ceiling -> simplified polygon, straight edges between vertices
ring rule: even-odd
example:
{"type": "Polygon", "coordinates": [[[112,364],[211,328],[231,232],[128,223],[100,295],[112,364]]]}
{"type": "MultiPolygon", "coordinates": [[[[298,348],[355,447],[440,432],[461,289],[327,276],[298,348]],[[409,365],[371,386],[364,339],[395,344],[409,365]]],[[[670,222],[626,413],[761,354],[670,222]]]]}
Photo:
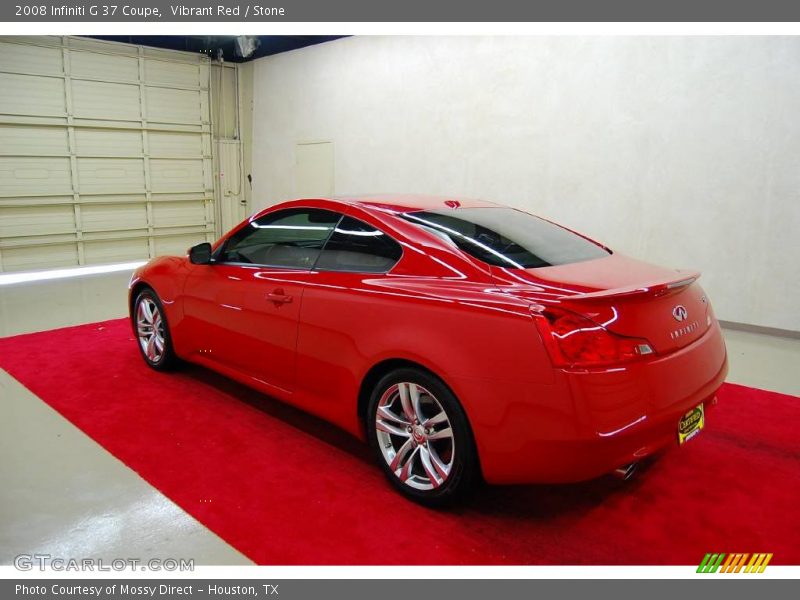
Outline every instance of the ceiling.
{"type": "Polygon", "coordinates": [[[316,36],[312,35],[302,36],[247,36],[257,39],[257,46],[253,54],[244,59],[236,51],[235,42],[236,36],[210,36],[88,36],[98,39],[169,49],[204,53],[216,59],[221,50],[225,62],[245,62],[262,57],[276,54],[341,38],[346,36],[316,36]]]}

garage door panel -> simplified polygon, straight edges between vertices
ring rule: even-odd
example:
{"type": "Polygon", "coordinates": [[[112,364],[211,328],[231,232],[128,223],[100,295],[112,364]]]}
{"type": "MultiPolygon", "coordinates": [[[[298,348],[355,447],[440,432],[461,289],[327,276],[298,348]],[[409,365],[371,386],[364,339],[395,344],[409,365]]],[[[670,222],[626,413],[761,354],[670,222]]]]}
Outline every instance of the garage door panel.
{"type": "Polygon", "coordinates": [[[145,191],[144,163],[143,159],[101,158],[77,158],[79,189],[81,193],[131,193],[145,191]]]}
{"type": "Polygon", "coordinates": [[[203,192],[205,187],[204,183],[203,160],[188,160],[150,159],[150,173],[152,192],[190,192],[194,191],[203,192]]]}
{"type": "Polygon", "coordinates": [[[130,157],[134,156],[138,157],[143,155],[143,144],[142,135],[139,130],[99,129],[90,129],[78,128],[75,132],[76,152],[77,156],[103,156],[116,157],[125,156],[130,157]]]}
{"type": "Polygon", "coordinates": [[[83,232],[116,231],[130,229],[147,229],[147,210],[145,204],[125,203],[127,204],[111,204],[81,205],[81,218],[83,232]]]}
{"type": "Polygon", "coordinates": [[[81,37],[69,37],[68,44],[71,51],[84,51],[129,56],[138,56],[138,48],[126,44],[122,44],[111,41],[100,40],[81,37]]]}
{"type": "Polygon", "coordinates": [[[61,206],[35,206],[13,207],[0,207],[0,238],[16,238],[26,236],[60,234],[66,234],[74,232],[76,226],[74,209],[71,204],[61,206]]]}
{"type": "Polygon", "coordinates": [[[15,271],[146,259],[159,254],[183,254],[188,246],[214,237],[214,190],[211,154],[207,57],[78,38],[42,37],[0,37],[0,187],[0,271],[15,271]]]}
{"type": "Polygon", "coordinates": [[[190,87],[197,88],[201,87],[204,82],[200,80],[200,69],[198,64],[181,64],[154,59],[145,59],[145,83],[165,84],[178,87],[190,87]]]}
{"type": "Polygon", "coordinates": [[[80,197],[81,206],[100,204],[137,204],[135,203],[145,204],[149,201],[146,193],[140,191],[139,193],[111,194],[85,194],[80,197]]]}
{"type": "Polygon", "coordinates": [[[16,155],[37,156],[58,155],[69,156],[69,150],[67,130],[63,127],[43,127],[6,125],[0,128],[0,155],[16,155]]]}
{"type": "Polygon", "coordinates": [[[203,156],[203,135],[198,133],[156,132],[151,132],[148,137],[149,151],[151,157],[168,157],[195,158],[203,156]]]}
{"type": "Polygon", "coordinates": [[[16,72],[59,75],[63,74],[63,63],[62,52],[60,48],[25,44],[0,42],[0,54],[3,58],[3,65],[2,70],[12,70],[16,72]]]}
{"type": "Polygon", "coordinates": [[[82,118],[128,120],[141,120],[139,85],[78,80],[72,80],[72,86],[73,110],[76,117],[82,118]]]}
{"type": "Polygon", "coordinates": [[[204,201],[200,200],[195,202],[162,202],[154,203],[152,208],[153,214],[153,223],[155,227],[175,227],[196,225],[201,226],[205,224],[205,206],[204,201]]]}
{"type": "Polygon", "coordinates": [[[54,194],[72,193],[71,169],[69,158],[47,157],[0,157],[0,197],[54,194]]]}
{"type": "Polygon", "coordinates": [[[64,80],[60,78],[4,73],[0,73],[0,114],[43,116],[66,116],[66,109],[64,86],[64,80]]]}
{"type": "MultiPolygon", "coordinates": [[[[71,206],[74,204],[74,195],[70,193],[69,195],[35,196],[0,197],[0,208],[5,208],[25,206],[54,206],[67,204],[71,206]]],[[[0,242],[3,240],[0,236],[0,242]]]]}
{"type": "Polygon", "coordinates": [[[85,242],[84,247],[85,262],[95,264],[106,264],[123,262],[146,259],[149,257],[149,245],[146,237],[116,240],[85,242]]]}
{"type": "Polygon", "coordinates": [[[186,122],[198,123],[202,121],[200,91],[195,91],[154,87],[148,87],[145,92],[147,105],[147,112],[148,120],[156,122],[175,122],[179,123],[186,122]]]}
{"type": "Polygon", "coordinates": [[[97,53],[93,52],[72,51],[70,55],[70,72],[73,77],[81,77],[98,78],[103,74],[114,80],[129,80],[139,82],[139,73],[138,58],[132,57],[97,53]]]}
{"type": "Polygon", "coordinates": [[[60,267],[75,266],[79,264],[77,246],[73,243],[66,243],[62,244],[50,244],[38,246],[11,248],[2,248],[2,254],[3,266],[5,271],[24,271],[60,267]]]}

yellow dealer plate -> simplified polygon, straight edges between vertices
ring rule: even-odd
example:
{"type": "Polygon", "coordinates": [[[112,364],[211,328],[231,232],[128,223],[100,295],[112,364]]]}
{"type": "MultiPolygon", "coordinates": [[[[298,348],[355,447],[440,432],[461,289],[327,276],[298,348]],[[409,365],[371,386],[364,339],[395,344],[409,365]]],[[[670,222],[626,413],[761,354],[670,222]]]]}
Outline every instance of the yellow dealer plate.
{"type": "Polygon", "coordinates": [[[683,444],[698,434],[704,428],[704,406],[701,402],[701,404],[690,410],[680,419],[678,429],[678,437],[679,445],[683,444]]]}

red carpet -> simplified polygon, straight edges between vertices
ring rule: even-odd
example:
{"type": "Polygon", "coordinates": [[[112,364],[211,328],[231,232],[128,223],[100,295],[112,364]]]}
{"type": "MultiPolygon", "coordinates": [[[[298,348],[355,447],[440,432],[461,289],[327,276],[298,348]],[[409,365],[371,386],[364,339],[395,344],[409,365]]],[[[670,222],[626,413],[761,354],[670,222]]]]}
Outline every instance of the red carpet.
{"type": "Polygon", "coordinates": [[[197,519],[256,562],[264,564],[698,564],[706,552],[773,552],[773,564],[800,564],[800,446],[798,398],[729,384],[721,390],[719,406],[707,414],[707,429],[686,447],[672,450],[646,468],[630,483],[604,478],[579,485],[484,488],[465,506],[449,512],[427,510],[409,503],[390,490],[364,445],[334,428],[202,369],[189,367],[175,374],[156,374],[142,363],[125,320],[0,339],[0,366],[197,519]]]}

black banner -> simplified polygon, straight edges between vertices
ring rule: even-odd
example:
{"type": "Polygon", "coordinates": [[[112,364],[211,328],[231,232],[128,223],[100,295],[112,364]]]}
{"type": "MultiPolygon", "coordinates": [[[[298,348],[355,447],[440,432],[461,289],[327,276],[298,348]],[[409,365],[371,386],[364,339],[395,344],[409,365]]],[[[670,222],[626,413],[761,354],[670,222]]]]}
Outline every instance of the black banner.
{"type": "Polygon", "coordinates": [[[539,597],[557,597],[600,598],[607,597],[622,598],[646,598],[650,600],[684,600],[722,598],[733,600],[756,597],[760,599],[796,597],[797,580],[753,579],[717,577],[714,581],[707,577],[684,580],[425,580],[414,579],[392,580],[274,580],[247,579],[235,580],[127,580],[123,579],[89,580],[66,579],[58,580],[5,580],[0,583],[0,595],[3,599],[56,600],[137,600],[141,599],[174,600],[221,598],[235,598],[243,600],[313,600],[319,598],[364,598],[386,600],[407,600],[411,598],[436,598],[526,600],[539,597]]]}
{"type": "Polygon", "coordinates": [[[207,22],[215,21],[248,22],[584,22],[743,22],[800,21],[800,2],[789,0],[676,0],[665,2],[641,0],[495,0],[489,1],[467,0],[404,0],[400,2],[382,2],[374,0],[236,0],[199,1],[146,0],[139,2],[65,0],[47,1],[19,0],[0,4],[0,22],[207,22]]]}

